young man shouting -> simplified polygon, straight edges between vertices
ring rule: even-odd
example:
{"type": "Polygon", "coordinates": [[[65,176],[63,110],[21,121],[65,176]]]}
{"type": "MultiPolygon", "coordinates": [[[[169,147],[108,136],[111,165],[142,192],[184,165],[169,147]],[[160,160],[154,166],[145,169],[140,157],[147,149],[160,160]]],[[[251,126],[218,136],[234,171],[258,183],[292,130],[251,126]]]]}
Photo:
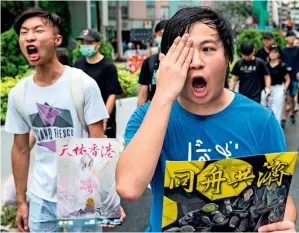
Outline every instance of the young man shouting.
{"type": "MultiPolygon", "coordinates": [[[[84,108],[84,117],[90,137],[104,138],[103,120],[109,117],[100,92],[96,82],[81,70],[62,65],[58,60],[56,54],[57,47],[62,43],[61,28],[61,21],[58,16],[38,8],[26,10],[17,20],[14,28],[19,36],[19,44],[23,54],[31,65],[35,67],[36,72],[18,83],[9,94],[5,130],[14,134],[14,141],[12,151],[12,160],[13,172],[16,188],[16,197],[18,207],[16,221],[20,231],[43,232],[64,231],[57,227],[56,214],[56,179],[57,175],[55,138],[86,137],[88,132],[80,123],[72,97],[70,85],[70,79],[80,76],[84,81],[82,85],[84,108]],[[33,130],[36,142],[35,161],[30,187],[27,191],[27,183],[30,157],[29,136],[29,130],[33,130]],[[20,97],[17,93],[20,89],[24,90],[24,95],[20,97]],[[27,201],[29,197],[29,206],[27,201]]],[[[101,228],[97,227],[75,228],[68,230],[75,231],[101,231],[101,228]]]]}
{"type": "MultiPolygon", "coordinates": [[[[282,130],[273,113],[261,105],[241,95],[224,88],[227,67],[233,58],[233,39],[230,25],[222,15],[208,8],[200,7],[183,8],[175,14],[168,22],[163,35],[161,47],[161,60],[157,75],[157,88],[151,104],[147,103],[138,108],[128,123],[125,134],[125,138],[127,145],[118,163],[116,174],[116,184],[119,195],[123,198],[130,200],[135,200],[139,198],[147,187],[150,182],[153,196],[149,231],[161,232],[165,164],[166,160],[176,161],[226,159],[225,153],[219,149],[231,141],[238,144],[238,149],[231,151],[230,157],[235,158],[250,155],[286,151],[286,146],[282,130]],[[201,147],[208,152],[204,154],[196,152],[195,144],[199,139],[202,143],[201,147]]],[[[289,197],[284,222],[261,227],[261,231],[295,231],[296,208],[293,201],[289,197]]]]}

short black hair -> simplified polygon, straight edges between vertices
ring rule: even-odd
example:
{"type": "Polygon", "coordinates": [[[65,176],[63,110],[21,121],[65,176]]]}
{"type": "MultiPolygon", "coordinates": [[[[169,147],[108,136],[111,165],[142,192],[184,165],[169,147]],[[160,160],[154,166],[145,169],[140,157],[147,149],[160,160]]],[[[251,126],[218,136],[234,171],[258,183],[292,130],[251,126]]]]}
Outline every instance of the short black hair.
{"type": "Polygon", "coordinates": [[[246,56],[250,55],[252,54],[254,50],[254,46],[252,42],[244,42],[241,44],[240,51],[241,49],[241,54],[245,55],[246,56]]]}
{"type": "Polygon", "coordinates": [[[168,22],[164,30],[161,45],[161,53],[166,54],[177,36],[183,36],[184,33],[189,30],[192,25],[197,22],[201,22],[214,29],[216,29],[220,40],[222,41],[226,56],[231,63],[233,61],[234,53],[233,39],[231,26],[228,20],[220,13],[208,7],[187,7],[178,11],[168,22]]]}
{"type": "Polygon", "coordinates": [[[166,26],[168,22],[168,20],[164,20],[160,21],[156,26],[155,29],[155,33],[159,32],[160,30],[165,29],[166,26]]]}
{"type": "Polygon", "coordinates": [[[19,36],[20,34],[20,30],[24,22],[28,19],[34,17],[39,17],[44,19],[45,21],[45,23],[49,24],[54,28],[56,29],[58,34],[62,33],[61,32],[62,26],[62,21],[60,17],[54,13],[48,12],[41,8],[33,8],[29,9],[24,12],[19,16],[14,25],[14,29],[19,36]]]}

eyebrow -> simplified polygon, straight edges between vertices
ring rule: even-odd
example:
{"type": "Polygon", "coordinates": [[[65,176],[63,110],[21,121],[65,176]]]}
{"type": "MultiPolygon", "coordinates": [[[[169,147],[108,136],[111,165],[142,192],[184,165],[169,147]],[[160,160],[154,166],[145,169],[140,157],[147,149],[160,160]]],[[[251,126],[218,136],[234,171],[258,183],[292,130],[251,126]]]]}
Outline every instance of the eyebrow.
{"type": "Polygon", "coordinates": [[[200,45],[202,45],[210,43],[217,44],[219,42],[219,38],[218,40],[212,39],[206,39],[208,40],[204,40],[200,42],[200,45]]]}
{"type": "MultiPolygon", "coordinates": [[[[34,29],[36,29],[40,27],[44,27],[46,26],[41,24],[34,27],[34,29]]],[[[29,30],[29,28],[22,26],[21,29],[22,31],[22,29],[29,30]]]]}

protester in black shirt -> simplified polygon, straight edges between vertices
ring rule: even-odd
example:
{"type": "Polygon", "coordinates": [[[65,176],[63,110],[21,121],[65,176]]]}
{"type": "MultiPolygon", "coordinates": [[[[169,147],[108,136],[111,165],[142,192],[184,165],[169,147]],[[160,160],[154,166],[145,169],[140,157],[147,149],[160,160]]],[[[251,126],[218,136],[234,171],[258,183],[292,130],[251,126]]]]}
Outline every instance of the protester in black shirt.
{"type": "MultiPolygon", "coordinates": [[[[142,65],[139,80],[140,87],[138,97],[138,106],[139,106],[145,103],[153,98],[156,88],[156,73],[158,69],[159,65],[159,54],[155,54],[145,59],[142,65]]],[[[164,30],[165,27],[168,21],[166,20],[162,20],[156,25],[155,30],[155,40],[158,45],[159,49],[160,47],[161,41],[164,30]]]]}
{"type": "MultiPolygon", "coordinates": [[[[282,51],[280,47],[276,45],[272,45],[269,49],[269,59],[268,57],[269,62],[267,64],[267,68],[270,74],[271,78],[271,95],[269,96],[268,107],[273,110],[274,113],[278,121],[280,122],[281,120],[283,109],[285,98],[285,93],[290,83],[290,79],[286,64],[282,62],[282,51]]],[[[283,123],[281,127],[284,127],[283,123]]]]}
{"type": "Polygon", "coordinates": [[[268,61],[269,49],[272,45],[274,41],[273,37],[274,38],[272,33],[270,32],[264,32],[263,35],[263,43],[264,47],[258,50],[256,54],[256,58],[257,57],[261,59],[265,62],[267,63],[268,61]]]}
{"type": "MultiPolygon", "coordinates": [[[[297,75],[299,72],[299,47],[295,45],[296,35],[293,31],[290,31],[286,33],[287,47],[283,49],[283,60],[286,64],[288,68],[290,75],[291,82],[288,89],[286,93],[287,95],[287,102],[290,106],[290,118],[292,123],[294,124],[295,122],[295,100],[298,90],[298,83],[299,79],[298,79],[297,75]]],[[[282,120],[285,122],[287,113],[286,106],[285,104],[282,120]]]]}
{"type": "Polygon", "coordinates": [[[269,97],[270,93],[271,80],[265,63],[259,58],[255,58],[254,53],[254,45],[250,42],[248,43],[243,43],[241,46],[241,51],[242,57],[235,65],[231,73],[232,75],[230,86],[230,90],[234,91],[236,84],[239,79],[239,93],[244,95],[249,98],[259,103],[261,102],[261,93],[265,87],[266,96],[269,97]]]}
{"type": "Polygon", "coordinates": [[[82,33],[77,39],[81,41],[80,51],[84,57],[79,59],[74,65],[75,67],[83,70],[87,74],[93,78],[97,83],[101,91],[102,97],[106,105],[107,110],[110,116],[108,120],[104,121],[104,125],[105,135],[109,138],[116,138],[116,111],[115,104],[117,96],[122,93],[122,89],[118,80],[117,70],[114,64],[104,58],[104,56],[98,52],[101,45],[100,40],[100,35],[97,31],[90,29],[85,29],[82,33]]]}

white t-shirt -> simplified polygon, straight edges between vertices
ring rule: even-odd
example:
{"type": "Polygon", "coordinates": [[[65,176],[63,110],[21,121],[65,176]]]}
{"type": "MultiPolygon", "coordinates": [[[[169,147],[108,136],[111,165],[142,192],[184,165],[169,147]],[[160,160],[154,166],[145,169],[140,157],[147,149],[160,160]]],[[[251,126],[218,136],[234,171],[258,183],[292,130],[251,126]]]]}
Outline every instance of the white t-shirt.
{"type": "MultiPolygon", "coordinates": [[[[15,87],[10,91],[8,99],[8,106],[6,118],[5,129],[7,132],[15,134],[24,134],[33,129],[36,140],[35,163],[31,180],[31,184],[28,190],[38,197],[51,202],[56,202],[56,179],[57,173],[56,152],[55,138],[80,137],[86,137],[87,133],[83,128],[78,118],[71,93],[70,84],[71,73],[73,75],[77,72],[72,71],[73,68],[67,66],[61,77],[52,85],[45,87],[41,87],[36,85],[33,80],[33,76],[27,77],[28,81],[25,96],[23,102],[24,110],[28,120],[24,119],[19,113],[13,100],[12,94],[15,90],[15,87]]],[[[84,80],[82,84],[84,100],[84,112],[85,120],[87,125],[109,118],[109,116],[102,98],[100,90],[97,84],[93,79],[83,72],[78,69],[78,75],[82,75],[84,80]]]]}

